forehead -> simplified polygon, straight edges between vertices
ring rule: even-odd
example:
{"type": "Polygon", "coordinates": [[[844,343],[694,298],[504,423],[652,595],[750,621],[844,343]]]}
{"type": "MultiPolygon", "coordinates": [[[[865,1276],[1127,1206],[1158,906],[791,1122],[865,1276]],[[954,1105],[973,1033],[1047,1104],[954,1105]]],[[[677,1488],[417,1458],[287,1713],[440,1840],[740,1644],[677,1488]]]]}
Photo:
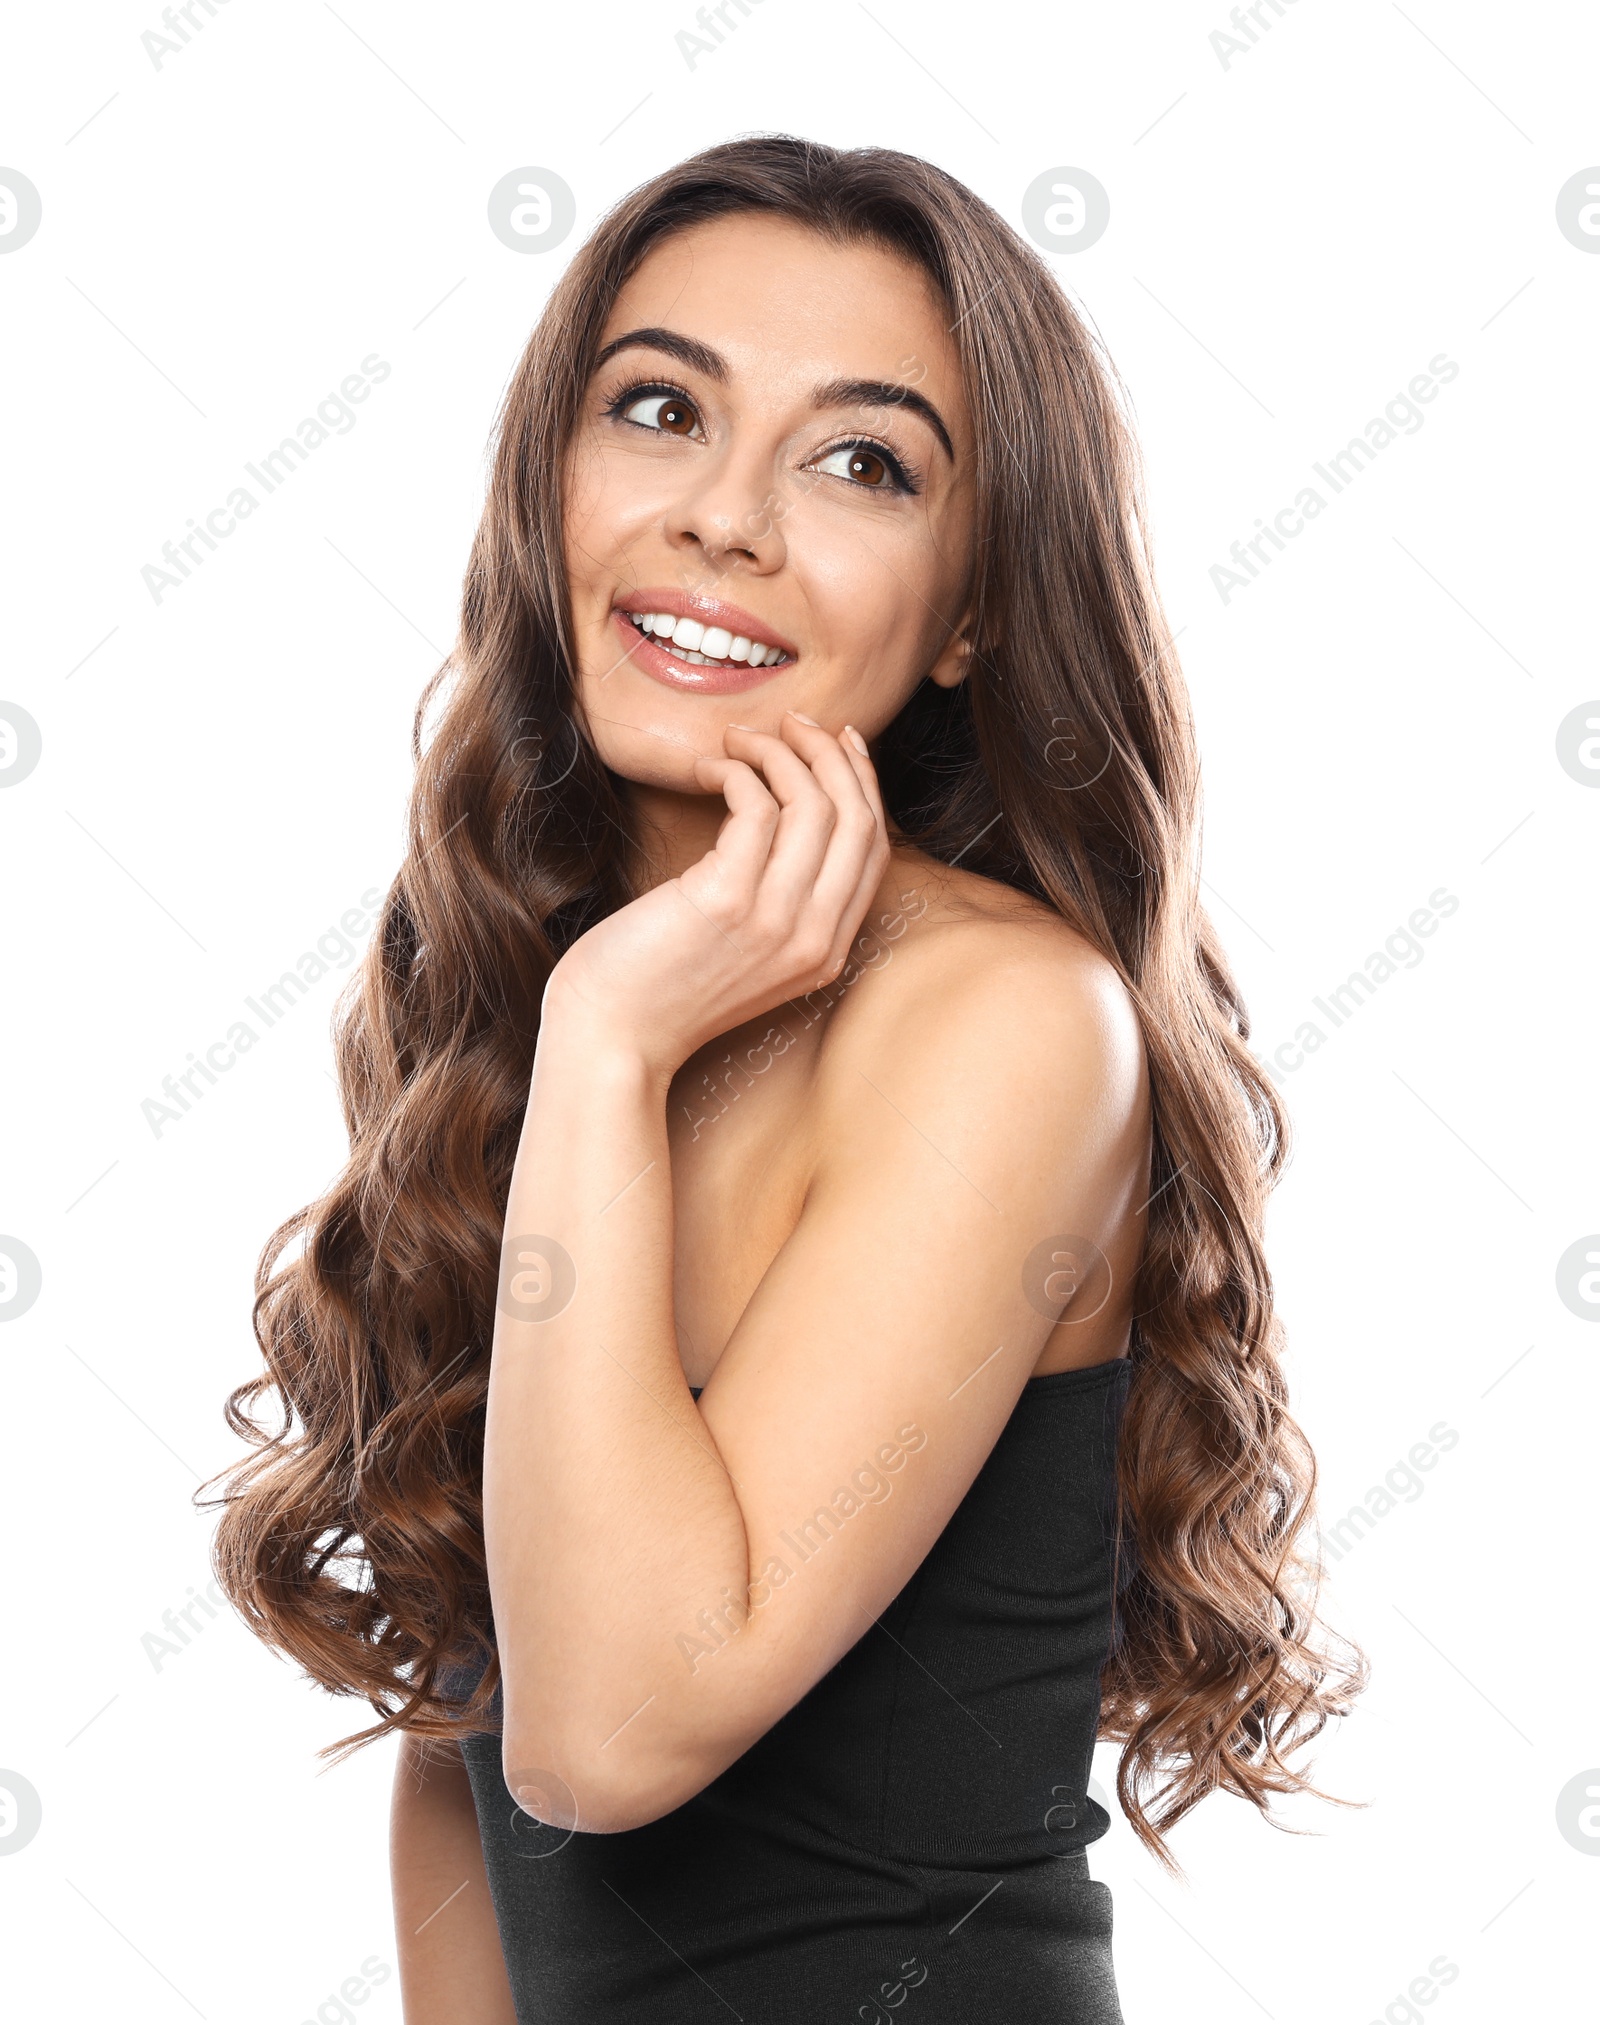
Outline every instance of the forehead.
{"type": "Polygon", "coordinates": [[[965,422],[959,358],[945,305],[930,276],[910,258],[875,242],[837,242],[795,221],[763,213],[739,213],[675,232],[652,248],[619,293],[600,338],[603,343],[629,329],[658,325],[701,339],[726,356],[734,380],[792,393],[836,377],[878,378],[913,383],[936,400],[954,432],[965,422]]]}

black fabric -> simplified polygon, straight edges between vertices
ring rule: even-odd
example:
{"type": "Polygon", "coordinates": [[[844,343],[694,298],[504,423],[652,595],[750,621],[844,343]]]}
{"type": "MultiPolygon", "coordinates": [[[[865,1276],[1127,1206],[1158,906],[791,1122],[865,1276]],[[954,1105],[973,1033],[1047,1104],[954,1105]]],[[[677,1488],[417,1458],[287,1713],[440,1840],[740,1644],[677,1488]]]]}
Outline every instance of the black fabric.
{"type": "Polygon", "coordinates": [[[1087,1789],[1111,1619],[1114,1445],[1130,1372],[1127,1358],[1030,1381],[978,1478],[915,1574],[875,1626],[762,1739],[696,1797],[660,1820],[618,1835],[566,1834],[519,1810],[504,1780],[498,1732],[463,1735],[491,1890],[520,2025],[573,2025],[592,2018],[622,2025],[829,2025],[1122,2024],[1112,1965],[1110,1890],[1090,1876],[1085,1849],[1110,1823],[1087,1789]]]}

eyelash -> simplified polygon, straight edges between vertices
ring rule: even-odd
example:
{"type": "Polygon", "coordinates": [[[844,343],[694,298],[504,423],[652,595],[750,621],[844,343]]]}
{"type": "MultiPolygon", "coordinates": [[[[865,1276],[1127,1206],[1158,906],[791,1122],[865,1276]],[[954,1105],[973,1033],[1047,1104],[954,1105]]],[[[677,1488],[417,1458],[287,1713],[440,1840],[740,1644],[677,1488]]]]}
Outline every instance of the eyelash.
{"type": "MultiPolygon", "coordinates": [[[[840,440],[816,453],[817,458],[825,458],[841,450],[867,448],[882,458],[890,474],[891,483],[882,487],[866,485],[856,480],[845,480],[863,491],[895,491],[907,495],[919,493],[922,488],[921,473],[901,455],[880,439],[865,435],[853,435],[840,440]]],[[[683,387],[657,379],[628,384],[606,403],[603,412],[610,419],[628,421],[622,411],[644,395],[661,395],[681,400],[698,414],[698,404],[683,387]]],[[[657,434],[650,424],[631,422],[627,424],[657,434]]]]}

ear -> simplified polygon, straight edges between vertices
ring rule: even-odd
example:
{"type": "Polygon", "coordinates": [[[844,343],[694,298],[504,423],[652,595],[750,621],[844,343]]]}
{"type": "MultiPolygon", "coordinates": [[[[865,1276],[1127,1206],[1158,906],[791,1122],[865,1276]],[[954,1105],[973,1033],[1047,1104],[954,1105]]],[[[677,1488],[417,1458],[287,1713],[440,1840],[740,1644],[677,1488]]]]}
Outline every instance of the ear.
{"type": "Polygon", "coordinates": [[[970,609],[964,615],[928,671],[929,676],[937,685],[950,689],[957,687],[969,672],[972,660],[972,646],[965,629],[971,624],[974,615],[970,609]]]}

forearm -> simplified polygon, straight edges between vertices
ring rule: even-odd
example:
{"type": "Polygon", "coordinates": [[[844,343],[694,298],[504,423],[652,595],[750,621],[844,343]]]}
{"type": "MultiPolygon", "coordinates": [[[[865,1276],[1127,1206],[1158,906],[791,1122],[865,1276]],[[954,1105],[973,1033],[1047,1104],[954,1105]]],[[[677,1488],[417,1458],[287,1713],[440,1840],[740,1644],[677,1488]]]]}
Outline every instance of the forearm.
{"type": "Polygon", "coordinates": [[[507,1758],[559,1774],[575,1795],[580,1827],[605,1824],[625,1795],[628,1805],[651,1791],[695,1790],[711,1707],[684,1665],[677,1640],[709,1604],[745,1603],[749,1549],[736,1491],[682,1373],[674,1328],[672,1188],[666,1122],[667,1077],[629,1050],[600,1040],[568,1010],[547,1005],[510,1192],[488,1402],[484,1470],[484,1523],[490,1585],[505,1683],[507,1758]],[[518,1283],[517,1238],[537,1236],[520,1268],[533,1276],[518,1283]],[[555,1310],[547,1321],[524,1319],[518,1307],[555,1310]]]}
{"type": "Polygon", "coordinates": [[[476,1813],[465,1765],[457,1748],[403,1735],[396,1770],[391,1813],[391,1873],[396,1937],[405,2025],[515,2025],[515,2011],[488,1886],[476,1813]]]}

